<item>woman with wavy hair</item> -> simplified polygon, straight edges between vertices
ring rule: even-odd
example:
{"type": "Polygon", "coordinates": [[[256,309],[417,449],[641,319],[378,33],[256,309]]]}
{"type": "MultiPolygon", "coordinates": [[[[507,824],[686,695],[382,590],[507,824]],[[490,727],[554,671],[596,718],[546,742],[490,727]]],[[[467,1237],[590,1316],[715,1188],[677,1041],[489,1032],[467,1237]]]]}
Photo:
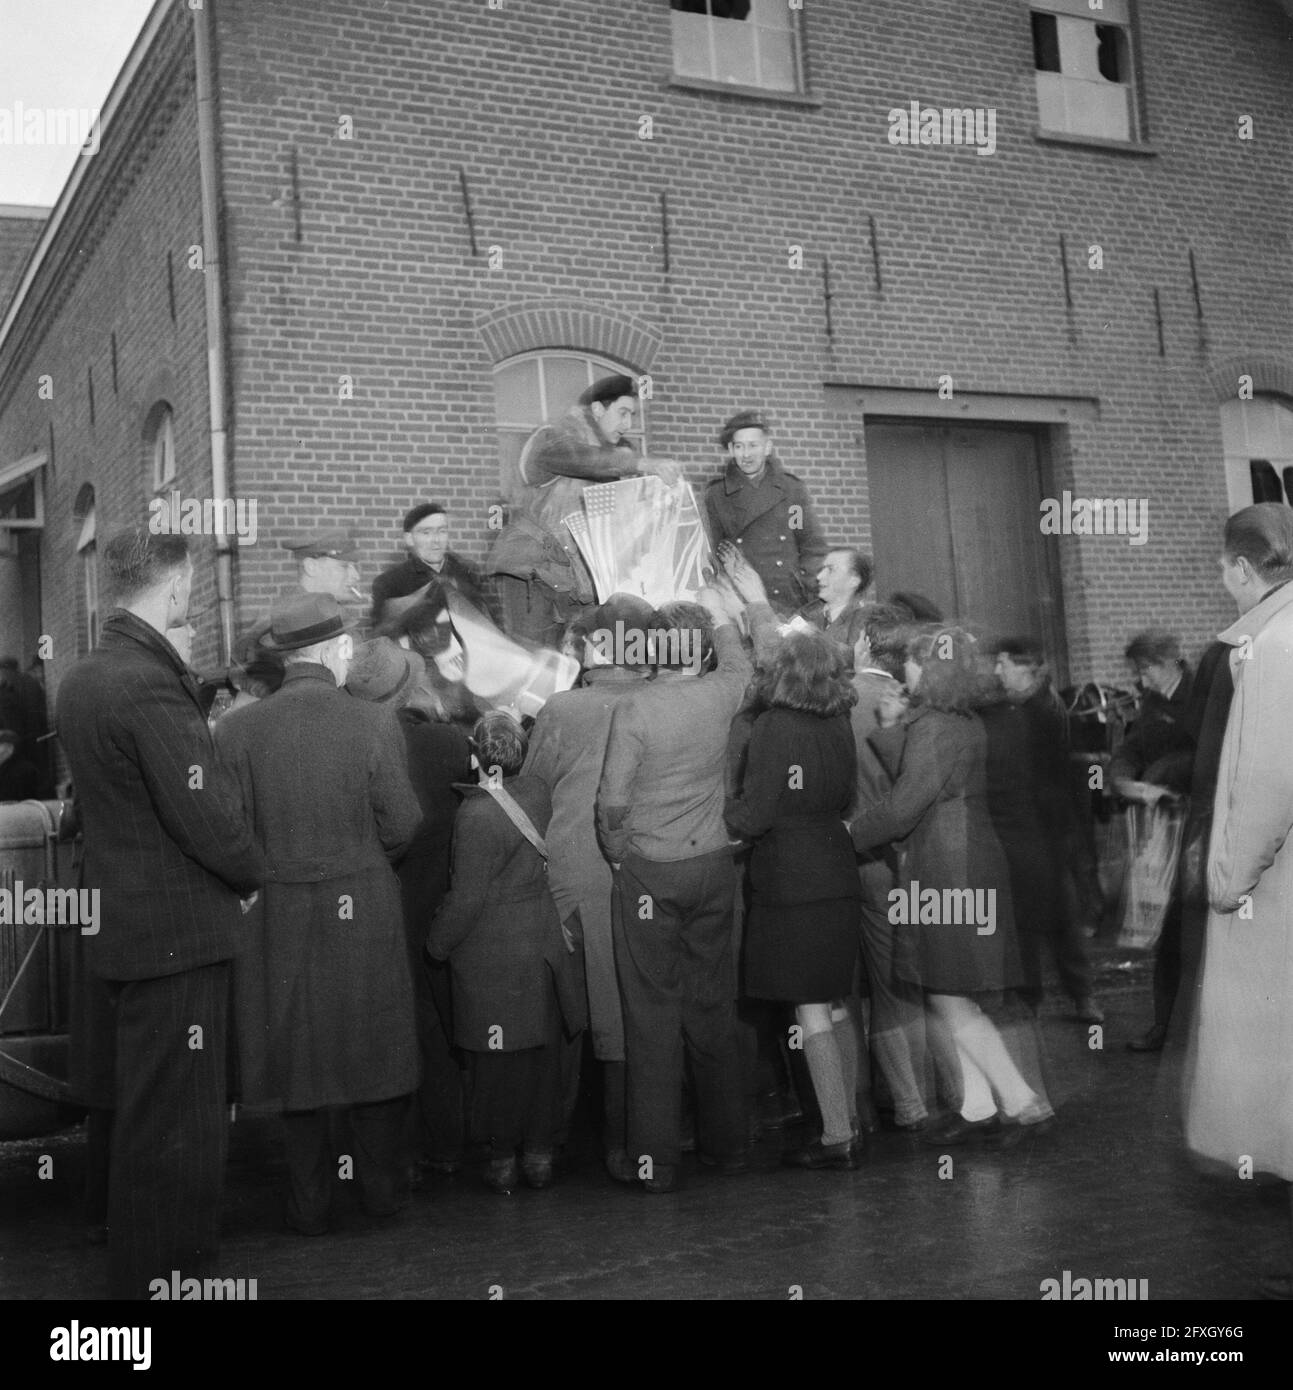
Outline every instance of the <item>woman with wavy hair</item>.
{"type": "Polygon", "coordinates": [[[931,627],[909,643],[904,675],[912,706],[904,713],[896,702],[881,703],[879,730],[868,739],[895,778],[890,792],[851,822],[852,841],[860,852],[894,842],[900,867],[891,899],[890,919],[908,939],[908,950],[897,952],[923,988],[931,1019],[950,1038],[961,1073],[961,1111],[928,1133],[929,1142],[944,1144],[1049,1120],[1053,1113],[1047,1101],[1030,1087],[979,1001],[982,997],[1023,983],[1015,941],[1008,866],[991,824],[986,801],[986,734],[973,709],[983,690],[974,636],[956,627],[931,627]]]}
{"type": "Polygon", "coordinates": [[[784,1156],[788,1164],[814,1169],[855,1167],[857,1042],[850,1014],[841,1001],[852,991],[858,950],[859,881],[845,819],[855,793],[856,753],[849,712],[856,700],[843,650],[822,633],[789,635],[779,646],[756,681],[759,712],[749,742],[741,793],[727,802],[726,817],[730,830],[753,843],[750,865],[751,895],[745,942],[745,988],[749,997],[793,1003],[807,1064],[823,1120],[821,1139],[784,1156]]]}

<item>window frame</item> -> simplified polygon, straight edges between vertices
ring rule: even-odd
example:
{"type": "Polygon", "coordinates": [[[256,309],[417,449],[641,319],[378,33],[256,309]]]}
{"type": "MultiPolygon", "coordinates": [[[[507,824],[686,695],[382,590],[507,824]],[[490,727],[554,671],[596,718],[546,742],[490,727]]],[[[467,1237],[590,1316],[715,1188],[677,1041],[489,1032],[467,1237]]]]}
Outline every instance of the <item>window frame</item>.
{"type": "MultiPolygon", "coordinates": [[[[790,21],[786,29],[771,32],[784,32],[790,34],[795,85],[789,88],[767,85],[756,81],[751,84],[726,80],[718,74],[718,50],[714,27],[716,23],[745,23],[715,16],[709,12],[714,0],[703,0],[707,7],[705,14],[676,10],[670,0],[670,31],[671,85],[793,103],[821,104],[812,100],[809,89],[802,10],[787,9],[790,21]],[[673,17],[678,12],[706,20],[706,44],[709,73],[705,77],[678,70],[678,39],[673,17]]],[[[763,32],[770,27],[760,24],[751,17],[757,78],[762,68],[760,44],[763,32]]]]}
{"type": "Polygon", "coordinates": [[[156,494],[173,483],[178,473],[176,457],[173,407],[167,401],[157,402],[149,414],[149,426],[146,436],[151,464],[152,490],[156,494]]]}
{"type": "Polygon", "coordinates": [[[1277,392],[1258,392],[1250,399],[1235,398],[1224,401],[1219,409],[1224,473],[1229,515],[1253,504],[1252,467],[1261,462],[1272,468],[1281,487],[1283,504],[1293,506],[1293,493],[1286,480],[1285,471],[1293,468],[1293,401],[1277,392]],[[1254,407],[1275,409],[1283,412],[1283,419],[1277,415],[1274,419],[1278,441],[1282,444],[1287,433],[1287,454],[1267,447],[1269,440],[1254,441],[1251,437],[1249,412],[1257,413],[1254,407]]]}
{"type": "MultiPolygon", "coordinates": [[[[564,347],[551,347],[527,350],[495,363],[491,375],[491,385],[506,370],[530,361],[538,363],[539,401],[542,417],[537,423],[501,420],[495,391],[494,426],[499,445],[500,485],[505,496],[510,496],[516,480],[511,476],[513,467],[503,447],[503,437],[506,432],[514,438],[521,437],[521,445],[516,457],[516,465],[522,460],[529,442],[539,429],[560,419],[575,404],[573,400],[560,410],[554,410],[549,395],[544,363],[553,359],[580,360],[587,369],[587,386],[604,376],[619,373],[638,381],[642,373],[593,350],[564,347]]],[[[626,436],[639,456],[647,454],[648,420],[647,399],[637,392],[638,414],[634,429],[626,436]]]]}
{"type": "Polygon", "coordinates": [[[82,568],[82,596],[85,606],[87,652],[96,648],[99,628],[99,589],[97,567],[97,528],[95,502],[91,500],[82,517],[75,548],[82,568]]]}
{"type": "MultiPolygon", "coordinates": [[[[1029,43],[1033,53],[1034,94],[1037,105],[1036,137],[1041,142],[1088,145],[1128,153],[1155,154],[1147,145],[1148,127],[1143,101],[1143,75],[1140,57],[1141,45],[1134,0],[1104,0],[1104,9],[1092,11],[1085,0],[1028,0],[1029,43]],[[1109,85],[1126,87],[1128,134],[1126,138],[1103,133],[1043,124],[1042,76],[1065,79],[1063,68],[1054,71],[1037,67],[1033,30],[1034,17],[1040,15],[1089,23],[1097,28],[1108,28],[1120,31],[1123,37],[1127,69],[1125,81],[1109,85]]],[[[1076,84],[1087,80],[1069,74],[1066,80],[1076,84]]]]}

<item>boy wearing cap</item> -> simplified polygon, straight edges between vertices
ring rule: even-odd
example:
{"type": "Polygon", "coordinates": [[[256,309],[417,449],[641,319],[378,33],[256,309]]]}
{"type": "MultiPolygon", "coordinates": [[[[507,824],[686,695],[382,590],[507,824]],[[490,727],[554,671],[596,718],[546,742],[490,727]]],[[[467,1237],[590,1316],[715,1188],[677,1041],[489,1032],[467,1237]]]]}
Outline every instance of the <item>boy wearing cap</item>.
{"type": "Polygon", "coordinates": [[[564,627],[579,611],[595,604],[595,590],[586,566],[562,518],[580,510],[583,490],[587,484],[612,482],[640,474],[656,474],[669,487],[682,475],[679,465],[671,459],[640,456],[624,438],[633,426],[638,394],[632,377],[616,374],[601,379],[586,389],[564,417],[541,427],[527,442],[520,460],[520,487],[510,523],[497,539],[486,569],[494,578],[506,632],[554,647],[559,645],[564,627]]]}
{"type": "Polygon", "coordinates": [[[762,579],[771,605],[784,618],[818,597],[817,576],[829,551],[806,489],[797,476],[785,470],[774,452],[771,430],[763,413],[748,409],[731,417],[722,428],[719,441],[729,457],[724,474],[707,485],[703,500],[712,543],[716,548],[724,541],[734,542],[762,579]]]}

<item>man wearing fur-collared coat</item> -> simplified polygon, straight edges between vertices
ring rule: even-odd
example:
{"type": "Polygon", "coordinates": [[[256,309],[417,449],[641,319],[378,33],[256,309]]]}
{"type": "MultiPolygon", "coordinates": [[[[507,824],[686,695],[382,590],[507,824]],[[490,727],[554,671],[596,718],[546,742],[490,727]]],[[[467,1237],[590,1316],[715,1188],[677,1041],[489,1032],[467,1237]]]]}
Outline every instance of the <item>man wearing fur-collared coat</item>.
{"type": "Polygon", "coordinates": [[[505,632],[554,647],[559,645],[565,625],[596,604],[597,597],[589,570],[563,519],[581,510],[582,494],[588,484],[613,482],[640,474],[656,474],[669,487],[682,475],[675,461],[638,455],[626,437],[633,425],[638,393],[632,377],[613,375],[594,382],[564,416],[541,427],[527,442],[520,461],[520,485],[509,522],[494,545],[485,568],[493,581],[505,632]]]}
{"type": "Polygon", "coordinates": [[[1293,1184],[1293,869],[1293,756],[1287,744],[1293,663],[1293,511],[1268,502],[1238,512],[1227,522],[1222,579],[1240,607],[1240,619],[1219,636],[1229,647],[1234,689],[1214,802],[1207,877],[1210,908],[1201,988],[1187,1084],[1187,1142],[1193,1151],[1235,1173],[1269,1172],[1293,1184]]]}

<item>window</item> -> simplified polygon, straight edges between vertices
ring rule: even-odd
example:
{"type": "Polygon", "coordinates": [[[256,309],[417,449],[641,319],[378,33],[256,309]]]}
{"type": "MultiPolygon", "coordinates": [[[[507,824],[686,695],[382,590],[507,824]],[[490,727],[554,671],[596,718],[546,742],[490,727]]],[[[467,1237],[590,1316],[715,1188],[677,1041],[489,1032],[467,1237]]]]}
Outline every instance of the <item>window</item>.
{"type": "Polygon", "coordinates": [[[150,443],[152,459],[152,490],[157,491],[173,481],[176,473],[173,414],[169,405],[162,403],[150,413],[147,435],[150,443]]]}
{"type": "Polygon", "coordinates": [[[1252,400],[1227,401],[1221,408],[1221,424],[1229,505],[1232,513],[1255,502],[1282,501],[1293,505],[1293,408],[1274,397],[1258,397],[1252,400]]]}
{"type": "Polygon", "coordinates": [[[76,546],[82,577],[82,598],[84,606],[84,632],[87,643],[82,652],[92,650],[97,645],[99,604],[98,591],[95,508],[92,496],[83,514],[81,527],[76,546]]]}
{"type": "Polygon", "coordinates": [[[1132,65],[1129,0],[1104,0],[1099,11],[1092,11],[1087,0],[1049,0],[1044,8],[1034,9],[1031,14],[1039,124],[1044,133],[1084,136],[1128,143],[1137,139],[1132,65]]]}
{"type": "Polygon", "coordinates": [[[785,0],[671,0],[674,70],[678,76],[742,87],[794,93],[803,90],[798,17],[785,0]]]}
{"type": "MultiPolygon", "coordinates": [[[[555,352],[532,354],[506,361],[495,369],[494,384],[500,455],[500,473],[503,495],[510,500],[514,496],[523,449],[537,427],[566,413],[587,387],[604,376],[621,373],[633,376],[621,365],[585,354],[555,352]]],[[[634,429],[628,437],[636,452],[644,451],[645,419],[644,402],[640,401],[634,429]]]]}

